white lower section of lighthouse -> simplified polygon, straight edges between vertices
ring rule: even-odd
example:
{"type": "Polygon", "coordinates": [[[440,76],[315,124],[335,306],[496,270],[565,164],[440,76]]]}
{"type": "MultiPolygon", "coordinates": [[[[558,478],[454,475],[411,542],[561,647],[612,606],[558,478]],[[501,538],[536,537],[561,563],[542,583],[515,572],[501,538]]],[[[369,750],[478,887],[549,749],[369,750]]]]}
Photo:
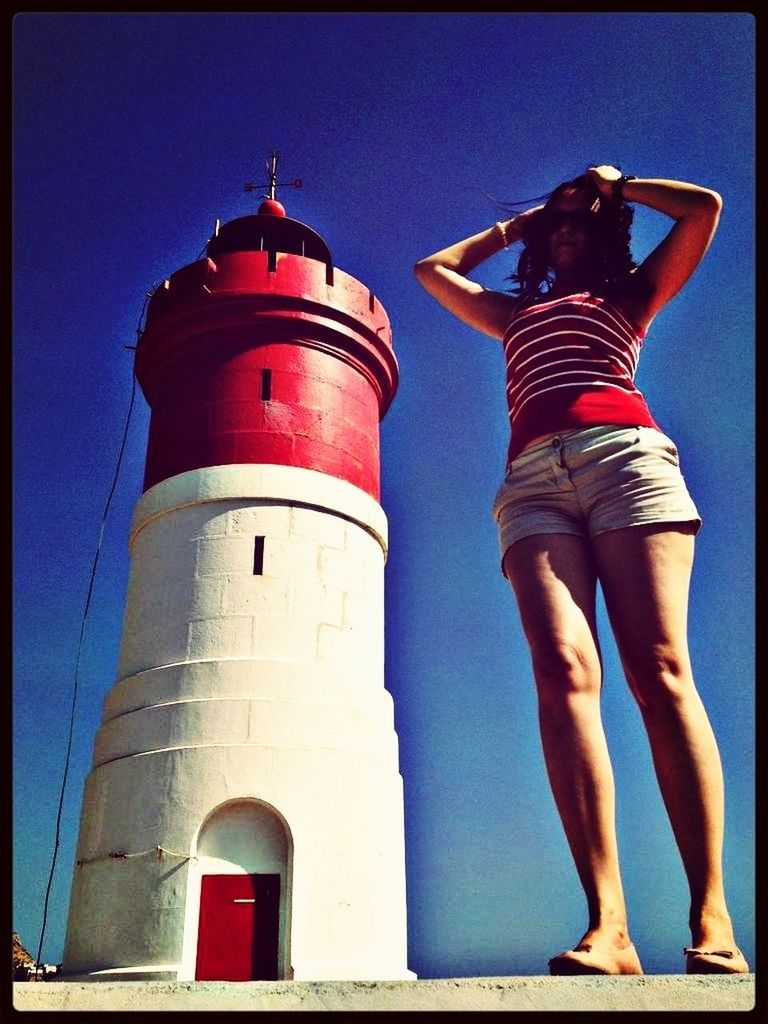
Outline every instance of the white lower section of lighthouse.
{"type": "Polygon", "coordinates": [[[274,977],[304,979],[392,979],[414,977],[407,967],[403,798],[391,697],[384,686],[384,568],[387,522],[381,506],[359,487],[315,471],[280,465],[218,466],[184,473],[152,486],[137,503],[131,530],[131,567],[117,682],[107,697],[86,787],[63,968],[68,976],[195,979],[205,958],[226,956],[226,942],[263,927],[271,933],[257,939],[275,959],[274,977]],[[246,923],[259,899],[237,894],[238,877],[247,876],[265,885],[270,906],[261,918],[246,923]]]}

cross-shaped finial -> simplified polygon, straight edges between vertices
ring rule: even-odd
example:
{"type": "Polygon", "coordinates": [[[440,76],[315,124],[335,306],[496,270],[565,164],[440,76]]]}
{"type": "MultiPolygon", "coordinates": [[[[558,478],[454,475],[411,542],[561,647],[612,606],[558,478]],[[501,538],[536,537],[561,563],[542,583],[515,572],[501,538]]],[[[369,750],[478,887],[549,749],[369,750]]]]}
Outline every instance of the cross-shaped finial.
{"type": "MultiPolygon", "coordinates": [[[[279,151],[274,150],[266,166],[268,179],[267,191],[262,198],[275,200],[277,195],[277,188],[292,186],[298,188],[302,188],[302,183],[301,179],[295,179],[290,182],[278,182],[277,177],[277,169],[279,158],[279,151]]],[[[246,183],[243,190],[250,192],[265,186],[254,183],[246,183]]]]}

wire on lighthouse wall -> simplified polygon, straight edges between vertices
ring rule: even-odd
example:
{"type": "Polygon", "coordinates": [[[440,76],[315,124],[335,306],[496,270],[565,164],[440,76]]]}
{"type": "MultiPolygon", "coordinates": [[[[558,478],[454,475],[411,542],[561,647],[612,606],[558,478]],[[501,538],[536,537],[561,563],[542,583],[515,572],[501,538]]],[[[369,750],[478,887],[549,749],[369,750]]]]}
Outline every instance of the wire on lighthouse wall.
{"type": "MultiPolygon", "coordinates": [[[[36,972],[39,967],[47,922],[49,901],[60,843],[64,799],[70,766],[77,699],[79,684],[79,671],[86,624],[94,587],[95,577],[104,536],[106,521],[116,488],[124,454],[136,396],[135,357],[134,359],[131,394],[111,485],[103,510],[98,539],[92,562],[87,593],[82,616],[76,652],[67,744],[57,811],[54,845],[50,869],[45,894],[41,930],[35,962],[36,972]]],[[[149,300],[154,290],[146,293],[140,314],[136,331],[137,341],[141,335],[143,322],[149,300]]],[[[135,345],[126,347],[135,350],[135,345]]]]}
{"type": "Polygon", "coordinates": [[[150,849],[132,852],[128,852],[121,850],[111,850],[103,854],[88,858],[81,858],[76,861],[76,866],[80,868],[87,865],[106,860],[126,860],[147,857],[151,855],[160,860],[164,857],[171,857],[185,862],[198,860],[196,856],[179,852],[157,845],[150,849]]]}

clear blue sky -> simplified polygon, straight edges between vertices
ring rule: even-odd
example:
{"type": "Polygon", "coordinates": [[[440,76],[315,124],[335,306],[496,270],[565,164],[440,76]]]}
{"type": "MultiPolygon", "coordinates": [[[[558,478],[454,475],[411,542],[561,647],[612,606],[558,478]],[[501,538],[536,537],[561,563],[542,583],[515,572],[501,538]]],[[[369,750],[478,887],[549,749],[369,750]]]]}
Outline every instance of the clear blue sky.
{"type": "MultiPolygon", "coordinates": [[[[390,313],[401,370],[400,390],[382,428],[383,498],[392,536],[387,571],[387,684],[394,697],[405,788],[410,967],[423,977],[544,973],[548,957],[576,941],[586,924],[586,909],[544,775],[529,662],[511,593],[500,576],[491,503],[502,472],[507,433],[501,353],[497,344],[455,321],[423,292],[411,273],[414,260],[499,219],[494,201],[533,198],[593,163],[612,162],[637,175],[679,178],[716,188],[725,198],[721,226],[704,264],[652,326],[638,377],[659,423],[674,437],[703,519],[690,610],[692,652],[699,685],[720,741],[727,783],[726,884],[741,946],[754,957],[754,493],[753,149],[754,23],[749,14],[31,14],[14,20],[14,620],[14,927],[36,953],[65,751],[77,643],[90,570],[131,392],[132,353],[143,296],[172,271],[197,259],[216,222],[254,212],[258,200],[242,184],[262,178],[270,151],[281,150],[281,176],[304,179],[304,188],[281,193],[289,213],[326,237],[337,265],[372,287],[390,313]]],[[[687,887],[659,796],[639,715],[627,692],[603,615],[606,729],[616,768],[621,853],[634,937],[648,972],[678,973],[687,933],[687,887]]],[[[114,680],[127,572],[126,530],[141,484],[149,412],[139,397],[105,534],[82,657],[70,779],[43,958],[60,961],[82,793],[104,696],[114,680]]],[[[633,249],[642,259],[669,225],[663,216],[638,208],[633,249]]],[[[475,275],[490,287],[503,287],[513,255],[493,259],[475,275]]]]}

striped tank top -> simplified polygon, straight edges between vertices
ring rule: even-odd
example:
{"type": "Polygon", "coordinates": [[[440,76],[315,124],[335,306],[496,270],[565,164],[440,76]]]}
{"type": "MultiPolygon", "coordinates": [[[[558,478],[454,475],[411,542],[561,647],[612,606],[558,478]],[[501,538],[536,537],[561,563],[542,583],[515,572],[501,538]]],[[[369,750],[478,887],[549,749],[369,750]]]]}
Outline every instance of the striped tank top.
{"type": "Polygon", "coordinates": [[[505,357],[507,402],[512,433],[508,457],[509,462],[537,437],[572,429],[598,425],[657,426],[642,394],[635,385],[634,378],[645,333],[631,323],[618,307],[607,299],[588,292],[582,292],[522,307],[514,313],[502,339],[505,357]]]}

